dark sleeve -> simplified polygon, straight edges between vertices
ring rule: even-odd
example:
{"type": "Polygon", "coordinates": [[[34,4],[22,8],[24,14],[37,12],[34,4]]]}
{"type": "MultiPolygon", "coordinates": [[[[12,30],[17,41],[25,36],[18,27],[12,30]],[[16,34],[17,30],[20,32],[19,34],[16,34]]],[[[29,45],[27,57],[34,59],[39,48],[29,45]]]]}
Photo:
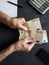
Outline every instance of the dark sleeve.
{"type": "Polygon", "coordinates": [[[2,50],[7,47],[11,44],[19,40],[19,33],[18,29],[14,30],[16,29],[11,29],[7,26],[1,23],[0,24],[0,50],[2,50]]]}

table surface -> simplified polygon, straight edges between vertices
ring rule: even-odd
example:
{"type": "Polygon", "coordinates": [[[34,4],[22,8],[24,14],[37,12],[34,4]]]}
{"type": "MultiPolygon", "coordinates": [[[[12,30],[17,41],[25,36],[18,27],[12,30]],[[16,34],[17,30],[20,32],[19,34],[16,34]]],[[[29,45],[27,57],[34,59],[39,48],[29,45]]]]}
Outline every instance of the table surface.
{"type": "MultiPolygon", "coordinates": [[[[39,44],[34,46],[30,52],[29,53],[21,52],[15,52],[8,56],[5,60],[0,63],[0,65],[45,65],[42,61],[37,58],[36,55],[37,51],[41,48],[44,48],[48,53],[49,51],[49,43],[44,43],[46,44],[39,45],[39,44]]],[[[27,3],[27,0],[18,0],[18,3],[24,7],[22,8],[18,8],[18,17],[24,17],[27,21],[35,18],[39,17],[43,28],[45,30],[47,30],[48,38],[49,40],[49,28],[48,30],[49,26],[49,10],[43,15],[41,14],[37,11],[31,6],[27,3]]],[[[9,29],[8,28],[8,30],[9,30],[9,29]]],[[[16,33],[15,32],[15,34],[16,34],[16,33]]]]}

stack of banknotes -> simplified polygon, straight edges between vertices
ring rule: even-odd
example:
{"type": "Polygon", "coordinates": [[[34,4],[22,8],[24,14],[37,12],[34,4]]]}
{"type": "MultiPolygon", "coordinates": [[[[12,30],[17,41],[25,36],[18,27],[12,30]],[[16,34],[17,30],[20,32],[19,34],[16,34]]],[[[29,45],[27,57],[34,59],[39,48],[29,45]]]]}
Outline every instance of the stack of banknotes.
{"type": "Polygon", "coordinates": [[[20,34],[19,39],[22,39],[28,37],[37,39],[36,40],[37,44],[48,43],[48,39],[46,30],[43,30],[41,25],[40,20],[41,19],[37,18],[26,22],[26,25],[25,25],[29,30],[29,32],[27,32],[20,30],[19,31],[20,34]]]}

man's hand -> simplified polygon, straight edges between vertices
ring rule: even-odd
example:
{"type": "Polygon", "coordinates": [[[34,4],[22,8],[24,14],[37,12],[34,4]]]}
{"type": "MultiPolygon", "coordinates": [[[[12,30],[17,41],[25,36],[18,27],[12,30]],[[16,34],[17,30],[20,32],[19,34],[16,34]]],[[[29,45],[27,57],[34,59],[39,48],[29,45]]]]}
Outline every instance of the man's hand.
{"type": "Polygon", "coordinates": [[[20,40],[14,44],[14,50],[17,51],[24,51],[28,52],[31,51],[31,50],[35,44],[35,42],[36,44],[35,39],[29,38],[24,39],[20,40]]]}
{"type": "Polygon", "coordinates": [[[26,31],[27,31],[27,27],[25,27],[26,22],[24,18],[12,18],[6,14],[0,11],[0,22],[5,24],[14,29],[20,29],[26,31]]]}
{"type": "Polygon", "coordinates": [[[24,18],[11,18],[10,25],[11,28],[16,29],[20,29],[26,31],[28,30],[26,26],[25,27],[26,22],[24,18]]]}

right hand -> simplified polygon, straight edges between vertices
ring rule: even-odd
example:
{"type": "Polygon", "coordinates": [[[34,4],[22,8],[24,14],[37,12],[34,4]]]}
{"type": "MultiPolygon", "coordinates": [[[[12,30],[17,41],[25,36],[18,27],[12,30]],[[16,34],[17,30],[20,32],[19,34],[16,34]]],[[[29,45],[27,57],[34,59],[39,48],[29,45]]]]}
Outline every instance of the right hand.
{"type": "Polygon", "coordinates": [[[24,18],[11,18],[10,22],[8,23],[10,23],[9,26],[14,29],[22,29],[20,30],[28,31],[27,27],[25,26],[26,24],[26,22],[24,18]]]}
{"type": "Polygon", "coordinates": [[[26,39],[19,40],[19,41],[15,43],[14,48],[15,51],[24,51],[28,52],[32,49],[36,42],[35,43],[35,39],[29,38],[24,38],[26,39]]]}

